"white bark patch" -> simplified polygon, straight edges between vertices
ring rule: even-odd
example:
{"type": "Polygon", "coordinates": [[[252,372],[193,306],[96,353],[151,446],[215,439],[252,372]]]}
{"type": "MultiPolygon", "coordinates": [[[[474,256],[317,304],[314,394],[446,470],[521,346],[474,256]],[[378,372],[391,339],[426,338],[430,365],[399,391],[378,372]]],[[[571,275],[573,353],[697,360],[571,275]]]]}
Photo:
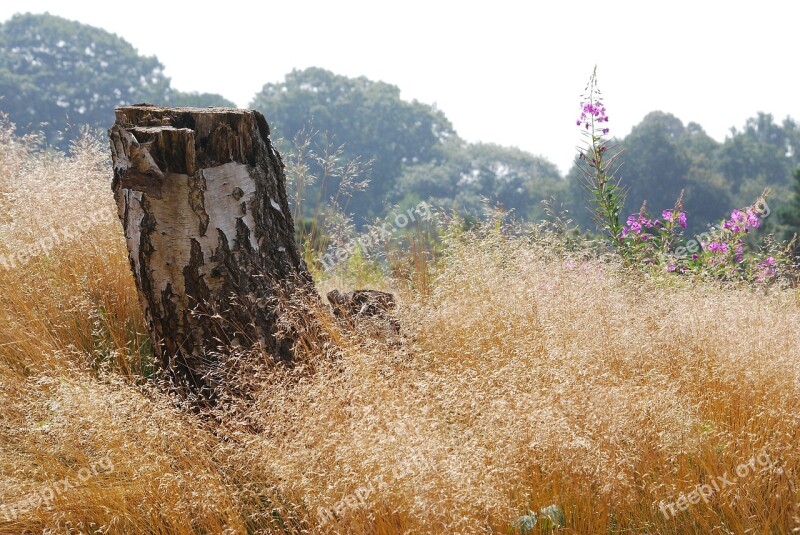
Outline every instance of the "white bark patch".
{"type": "MultiPolygon", "coordinates": [[[[228,240],[232,245],[236,235],[236,218],[241,218],[250,231],[249,236],[250,244],[255,251],[259,249],[255,237],[255,223],[252,204],[256,185],[249,173],[249,166],[240,163],[230,162],[217,167],[209,168],[202,171],[207,186],[205,207],[209,217],[209,230],[206,234],[211,234],[211,229],[219,229],[224,232],[228,240]],[[246,213],[242,213],[241,206],[244,202],[246,209],[246,213]]],[[[216,244],[216,231],[213,237],[216,244]]]]}
{"type": "Polygon", "coordinates": [[[188,175],[166,173],[162,188],[162,202],[154,202],[150,204],[151,214],[156,222],[156,230],[149,235],[153,249],[149,265],[154,287],[161,291],[165,290],[169,282],[173,284],[172,292],[182,301],[183,308],[189,309],[194,307],[186,302],[183,268],[190,263],[191,245],[190,238],[198,236],[198,219],[190,207],[175,209],[188,205],[189,193],[188,175]]]}
{"type": "MultiPolygon", "coordinates": [[[[206,182],[204,205],[209,221],[205,235],[199,236],[199,218],[189,205],[190,188],[188,175],[168,173],[164,175],[161,200],[150,204],[151,215],[156,220],[156,230],[150,236],[153,252],[149,263],[154,287],[162,291],[166,289],[168,282],[173,284],[173,294],[180,297],[185,307],[192,308],[194,303],[185,302],[184,268],[190,263],[192,237],[197,240],[202,250],[204,264],[199,271],[212,293],[219,288],[222,279],[210,276],[212,270],[218,266],[210,258],[219,244],[219,230],[224,234],[231,248],[236,247],[236,231],[237,219],[241,219],[248,228],[250,245],[256,252],[259,248],[255,238],[255,223],[252,206],[256,185],[250,176],[248,166],[240,163],[230,162],[217,167],[201,170],[206,182]]],[[[139,257],[140,239],[140,226],[145,213],[141,205],[142,193],[127,190],[128,224],[125,230],[128,247],[136,266],[137,272],[141,272],[139,257]]]]}

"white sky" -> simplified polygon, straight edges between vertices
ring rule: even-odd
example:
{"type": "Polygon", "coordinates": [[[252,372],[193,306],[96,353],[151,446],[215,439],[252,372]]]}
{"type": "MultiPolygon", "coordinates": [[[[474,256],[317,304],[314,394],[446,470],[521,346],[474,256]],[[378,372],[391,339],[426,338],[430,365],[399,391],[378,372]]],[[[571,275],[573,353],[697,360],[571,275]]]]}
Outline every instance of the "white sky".
{"type": "Polygon", "coordinates": [[[231,0],[221,3],[135,0],[130,2],[41,0],[4,0],[0,5],[0,20],[7,20],[14,12],[48,12],[115,32],[147,55],[157,55],[176,89],[219,93],[245,107],[265,83],[280,81],[291,69],[319,66],[347,76],[363,75],[400,86],[403,98],[438,104],[464,139],[515,146],[546,157],[566,171],[571,164],[580,138],[575,126],[579,97],[596,62],[613,134],[623,136],[651,110],[662,110],[701,124],[710,135],[722,141],[731,126],[740,127],[759,111],[800,119],[797,97],[800,93],[800,3],[789,1],[712,2],[675,0],[668,2],[626,1],[523,1],[459,2],[403,0],[391,2],[346,0],[246,2],[231,0]]]}

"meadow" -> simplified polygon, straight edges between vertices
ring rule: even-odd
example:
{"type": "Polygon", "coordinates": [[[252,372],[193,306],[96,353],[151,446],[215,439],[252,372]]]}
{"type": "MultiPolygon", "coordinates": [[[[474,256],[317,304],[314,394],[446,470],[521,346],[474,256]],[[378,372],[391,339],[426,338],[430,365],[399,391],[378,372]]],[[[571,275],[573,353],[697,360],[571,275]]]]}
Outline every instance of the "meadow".
{"type": "MultiPolygon", "coordinates": [[[[789,284],[746,284],[685,276],[654,276],[571,236],[552,224],[517,226],[496,215],[466,231],[445,222],[438,255],[406,255],[406,263],[369,278],[370,286],[394,292],[401,335],[369,337],[343,328],[323,307],[318,311],[326,332],[339,349],[336,360],[309,355],[294,369],[265,364],[240,378],[255,393],[247,403],[222,404],[211,417],[197,415],[160,389],[111,191],[108,149],[103,142],[83,137],[68,155],[39,149],[34,140],[18,138],[5,123],[0,144],[0,533],[139,533],[146,534],[259,533],[800,533],[800,293],[789,284]]],[[[319,290],[361,288],[364,272],[343,270],[334,277],[317,271],[319,290]]]]}

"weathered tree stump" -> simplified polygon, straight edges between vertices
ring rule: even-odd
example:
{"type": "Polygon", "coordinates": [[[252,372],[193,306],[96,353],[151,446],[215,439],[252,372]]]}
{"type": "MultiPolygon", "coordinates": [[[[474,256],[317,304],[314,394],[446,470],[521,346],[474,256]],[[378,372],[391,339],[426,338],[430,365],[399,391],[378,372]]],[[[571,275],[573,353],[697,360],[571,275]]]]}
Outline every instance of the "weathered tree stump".
{"type": "Polygon", "coordinates": [[[287,295],[300,291],[316,296],[313,283],[294,243],[294,227],[285,189],[282,158],[272,146],[268,124],[260,112],[221,108],[164,108],[144,104],[116,109],[116,123],[110,130],[114,177],[112,186],[129,253],[130,264],[144,310],[155,354],[171,379],[206,399],[214,397],[215,354],[223,347],[261,348],[278,361],[292,361],[292,347],[296,337],[279,328],[280,311],[287,295]]]}

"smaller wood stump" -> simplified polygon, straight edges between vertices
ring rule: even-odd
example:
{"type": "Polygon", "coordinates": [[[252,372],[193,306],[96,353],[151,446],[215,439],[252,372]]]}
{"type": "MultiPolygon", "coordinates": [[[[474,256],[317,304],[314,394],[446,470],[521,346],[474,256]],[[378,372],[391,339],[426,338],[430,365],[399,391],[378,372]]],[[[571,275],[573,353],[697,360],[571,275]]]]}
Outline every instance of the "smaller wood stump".
{"type": "Polygon", "coordinates": [[[330,303],[335,316],[346,321],[355,326],[363,320],[370,318],[386,323],[396,333],[400,333],[400,322],[391,315],[396,307],[395,297],[390,293],[373,290],[356,290],[344,293],[334,289],[327,294],[327,298],[330,303]]]}

